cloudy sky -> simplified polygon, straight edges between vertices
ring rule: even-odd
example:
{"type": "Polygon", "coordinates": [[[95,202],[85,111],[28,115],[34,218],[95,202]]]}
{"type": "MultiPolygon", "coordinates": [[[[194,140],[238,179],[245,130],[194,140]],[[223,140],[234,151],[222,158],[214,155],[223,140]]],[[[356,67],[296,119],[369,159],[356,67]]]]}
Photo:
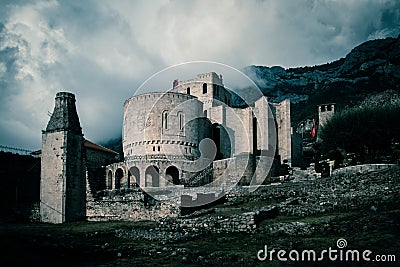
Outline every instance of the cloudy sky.
{"type": "Polygon", "coordinates": [[[143,1],[107,1],[95,0],[79,1],[57,0],[39,1],[0,0],[0,144],[29,149],[40,149],[41,130],[45,128],[54,104],[54,97],[57,91],[69,91],[76,94],[78,110],[85,137],[97,143],[120,135],[122,125],[123,101],[135,93],[139,85],[153,74],[171,65],[192,61],[215,61],[240,69],[249,65],[283,66],[288,67],[321,64],[343,57],[355,46],[367,40],[399,35],[400,31],[400,1],[395,0],[291,1],[236,1],[232,0],[212,1],[175,1],[171,0],[143,1]]]}

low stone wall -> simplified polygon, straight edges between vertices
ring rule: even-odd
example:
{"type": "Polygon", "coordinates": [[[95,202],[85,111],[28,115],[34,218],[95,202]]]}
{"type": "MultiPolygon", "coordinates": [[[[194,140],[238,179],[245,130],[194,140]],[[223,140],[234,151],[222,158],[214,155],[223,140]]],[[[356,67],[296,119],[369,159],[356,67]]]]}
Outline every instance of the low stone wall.
{"type": "Polygon", "coordinates": [[[87,204],[86,215],[88,221],[107,221],[114,220],[131,221],[150,220],[154,221],[166,217],[175,217],[180,214],[180,210],[177,206],[164,202],[155,201],[153,198],[146,198],[146,195],[138,188],[136,189],[126,189],[107,191],[103,191],[101,195],[96,196],[96,198],[89,198],[87,204]]]}
{"type": "Polygon", "coordinates": [[[332,175],[355,174],[353,173],[366,173],[375,171],[382,170],[396,166],[396,164],[364,164],[362,165],[350,166],[338,169],[332,171],[332,175]]]}
{"type": "Polygon", "coordinates": [[[137,201],[95,201],[87,203],[87,221],[109,221],[113,220],[126,221],[131,221],[150,220],[154,221],[166,217],[175,217],[179,215],[180,211],[178,207],[166,203],[158,202],[153,205],[146,206],[142,203],[137,201]]]}
{"type": "Polygon", "coordinates": [[[256,227],[255,216],[256,212],[248,212],[243,214],[228,216],[213,216],[202,218],[203,217],[195,218],[167,218],[159,220],[159,230],[178,232],[210,232],[214,233],[229,232],[250,232],[257,228],[256,227]]]}
{"type": "Polygon", "coordinates": [[[177,232],[209,232],[213,233],[230,232],[253,232],[261,222],[267,219],[272,218],[278,215],[278,209],[274,206],[268,206],[253,212],[248,212],[226,216],[220,215],[216,216],[212,216],[192,218],[188,217],[172,218],[166,218],[159,220],[159,230],[177,232]]]}

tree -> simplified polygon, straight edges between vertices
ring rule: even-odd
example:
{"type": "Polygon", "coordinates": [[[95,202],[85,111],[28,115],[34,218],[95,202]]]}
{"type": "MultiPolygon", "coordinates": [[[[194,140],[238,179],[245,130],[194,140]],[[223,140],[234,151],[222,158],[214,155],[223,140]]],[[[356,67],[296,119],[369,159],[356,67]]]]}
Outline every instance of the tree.
{"type": "Polygon", "coordinates": [[[348,108],[340,112],[335,113],[327,123],[320,130],[319,136],[321,140],[320,146],[323,154],[339,148],[343,149],[347,152],[355,153],[367,162],[376,161],[380,156],[393,154],[392,144],[400,141],[400,103],[393,104],[361,106],[352,108],[348,108]]]}

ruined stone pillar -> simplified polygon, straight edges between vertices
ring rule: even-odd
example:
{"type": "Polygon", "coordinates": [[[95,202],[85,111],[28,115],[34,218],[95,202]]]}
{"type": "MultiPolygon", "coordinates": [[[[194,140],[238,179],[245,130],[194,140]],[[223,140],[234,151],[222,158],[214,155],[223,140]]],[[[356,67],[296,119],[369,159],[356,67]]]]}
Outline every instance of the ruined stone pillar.
{"type": "Polygon", "coordinates": [[[145,186],[146,188],[146,174],[145,170],[146,170],[145,166],[139,169],[140,171],[140,187],[144,188],[145,186]]]}
{"type": "Polygon", "coordinates": [[[111,186],[112,184],[111,189],[112,190],[116,189],[115,188],[115,171],[113,167],[112,171],[111,186]]]}

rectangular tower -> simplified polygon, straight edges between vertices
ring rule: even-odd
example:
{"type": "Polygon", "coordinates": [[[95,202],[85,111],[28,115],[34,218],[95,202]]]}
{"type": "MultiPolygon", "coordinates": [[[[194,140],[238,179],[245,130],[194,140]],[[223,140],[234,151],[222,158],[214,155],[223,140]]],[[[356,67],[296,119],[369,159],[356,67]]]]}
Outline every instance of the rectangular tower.
{"type": "Polygon", "coordinates": [[[75,105],[75,95],[65,92],[60,92],[56,95],[54,111],[46,128],[42,133],[41,183],[40,184],[40,212],[42,222],[59,223],[84,219],[86,215],[86,205],[85,201],[86,187],[84,160],[83,136],[75,105]]]}
{"type": "Polygon", "coordinates": [[[173,86],[173,91],[181,93],[189,94],[197,97],[199,101],[203,102],[203,112],[206,117],[210,117],[210,109],[215,106],[218,106],[224,103],[229,106],[231,105],[231,93],[224,87],[222,75],[219,75],[214,72],[198,74],[196,78],[184,81],[174,81],[173,86]]]}
{"type": "Polygon", "coordinates": [[[332,117],[335,111],[335,103],[331,103],[327,104],[323,104],[319,105],[318,106],[319,127],[323,127],[328,120],[332,117]]]}

